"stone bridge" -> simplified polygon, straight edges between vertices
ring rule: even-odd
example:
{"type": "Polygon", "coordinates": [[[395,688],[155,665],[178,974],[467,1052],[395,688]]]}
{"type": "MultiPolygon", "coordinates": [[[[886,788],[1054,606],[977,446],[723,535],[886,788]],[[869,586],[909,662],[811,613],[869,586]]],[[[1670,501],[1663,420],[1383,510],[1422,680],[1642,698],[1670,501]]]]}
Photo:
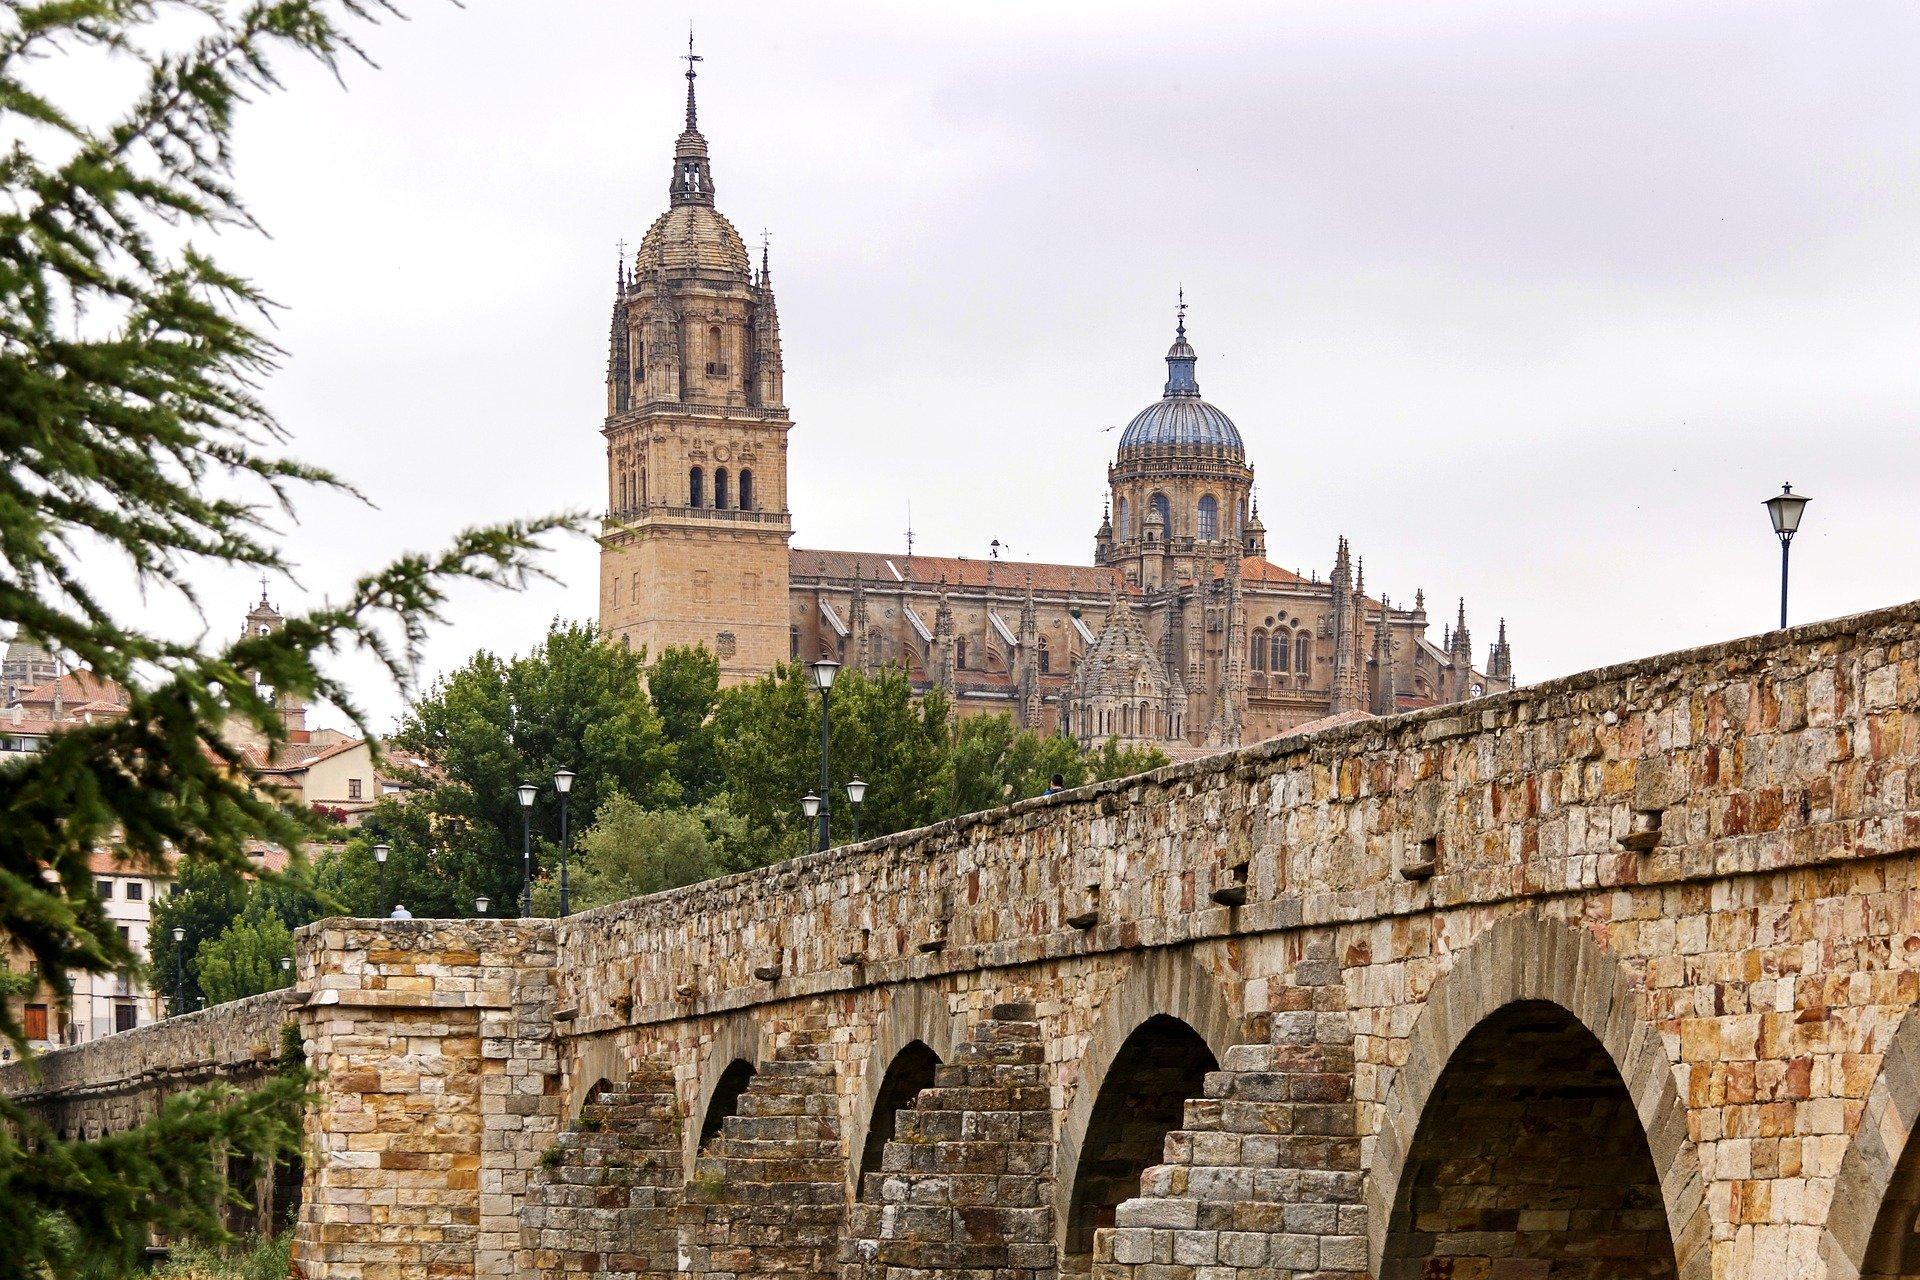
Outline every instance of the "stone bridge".
{"type": "Polygon", "coordinates": [[[1920,1096],[1920,774],[1920,604],[1584,674],[1476,702],[1301,736],[577,916],[565,921],[325,921],[303,932],[292,1005],[317,1082],[295,1253],[307,1280],[519,1276],[1028,1280],[1090,1274],[1107,1280],[1697,1278],[1920,1276],[1920,1145],[1908,1152],[1920,1096]]]}

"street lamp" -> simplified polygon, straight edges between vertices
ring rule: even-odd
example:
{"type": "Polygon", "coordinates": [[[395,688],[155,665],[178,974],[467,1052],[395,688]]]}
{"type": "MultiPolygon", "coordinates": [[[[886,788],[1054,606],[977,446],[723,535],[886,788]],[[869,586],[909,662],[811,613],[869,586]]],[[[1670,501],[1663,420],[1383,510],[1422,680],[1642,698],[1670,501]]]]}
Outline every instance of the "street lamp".
{"type": "Polygon", "coordinates": [[[523,816],[523,883],[520,915],[524,918],[531,916],[531,867],[530,812],[537,794],[536,785],[522,782],[516,789],[523,816]]]}
{"type": "Polygon", "coordinates": [[[856,778],[846,783],[846,791],[852,811],[852,841],[857,844],[860,840],[860,807],[868,786],[863,780],[856,778]]]}
{"type": "Polygon", "coordinates": [[[568,859],[569,845],[567,801],[575,777],[574,773],[563,767],[555,772],[553,778],[560,804],[561,848],[559,914],[562,918],[569,914],[569,890],[568,859]]]}
{"type": "Polygon", "coordinates": [[[821,726],[819,802],[818,813],[818,850],[825,851],[831,844],[830,792],[830,692],[840,666],[838,662],[828,659],[822,659],[810,665],[811,680],[821,695],[821,726]]]}
{"type": "Polygon", "coordinates": [[[282,956],[279,961],[279,966],[283,974],[289,974],[292,966],[292,958],[289,956],[282,956]]]}
{"type": "Polygon", "coordinates": [[[1773,528],[1781,544],[1782,556],[1780,626],[1784,629],[1787,625],[1788,580],[1790,543],[1799,527],[1805,507],[1810,500],[1807,496],[1794,494],[1789,483],[1783,485],[1783,491],[1765,501],[1773,528]]]}
{"type": "Polygon", "coordinates": [[[484,918],[487,914],[490,903],[489,897],[482,895],[477,895],[474,901],[476,915],[484,918]]]}
{"type": "Polygon", "coordinates": [[[172,939],[175,943],[176,963],[176,984],[172,1011],[177,1015],[184,1011],[184,959],[183,944],[186,931],[181,927],[176,927],[171,930],[172,939]]]}
{"type": "Polygon", "coordinates": [[[389,845],[382,843],[374,845],[372,851],[379,866],[379,887],[380,915],[385,916],[388,910],[387,892],[386,865],[391,849],[389,845]]]}

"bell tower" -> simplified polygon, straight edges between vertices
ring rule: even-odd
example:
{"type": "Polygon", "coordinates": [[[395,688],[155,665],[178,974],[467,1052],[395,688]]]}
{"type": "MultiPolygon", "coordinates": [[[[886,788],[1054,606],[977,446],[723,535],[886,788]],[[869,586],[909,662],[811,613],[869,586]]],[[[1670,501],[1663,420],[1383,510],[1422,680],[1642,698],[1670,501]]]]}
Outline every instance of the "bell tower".
{"type": "Polygon", "coordinates": [[[703,646],[718,657],[724,682],[756,677],[788,657],[788,546],[792,528],[786,488],[786,438],[792,426],[785,407],[779,327],[765,245],[757,271],[736,229],[715,207],[713,174],[706,140],[698,129],[695,88],[698,60],[689,41],[685,127],[675,143],[668,209],[650,226],[630,264],[623,258],[617,269],[608,364],[606,438],[608,502],[601,532],[601,632],[654,655],[669,645],[703,646]]]}

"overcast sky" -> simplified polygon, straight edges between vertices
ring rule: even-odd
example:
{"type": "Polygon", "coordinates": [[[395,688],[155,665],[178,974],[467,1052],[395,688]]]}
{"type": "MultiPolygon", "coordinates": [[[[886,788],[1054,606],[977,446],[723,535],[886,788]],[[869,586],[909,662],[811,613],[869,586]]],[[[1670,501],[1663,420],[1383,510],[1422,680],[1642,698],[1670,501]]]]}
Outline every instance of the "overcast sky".
{"type": "MultiPolygon", "coordinates": [[[[1116,429],[1160,392],[1176,286],[1185,283],[1201,387],[1245,436],[1274,561],[1323,574],[1343,533],[1366,562],[1368,587],[1407,601],[1424,586],[1435,632],[1465,594],[1479,657],[1505,615],[1523,682],[1766,628],[1775,613],[1779,553],[1760,502],[1786,479],[1815,498],[1795,550],[1795,619],[1808,620],[1920,597],[1920,357],[1920,8],[1912,4],[1120,4],[608,3],[415,0],[412,18],[367,38],[382,68],[351,70],[346,90],[310,71],[243,118],[239,179],[274,238],[230,250],[283,304],[288,363],[268,390],[303,455],[353,477],[378,507],[314,499],[290,542],[314,593],[465,524],[603,503],[604,368],[616,240],[634,243],[664,206],[689,17],[703,57],[699,99],[721,208],[751,241],[770,228],[792,414],[791,494],[798,545],[902,550],[909,502],[919,551],[983,556],[997,537],[1019,558],[1089,561],[1116,429]]],[[[588,618],[596,608],[595,547],[581,540],[553,559],[561,583],[516,597],[465,595],[431,653],[441,670],[478,648],[525,649],[553,616],[588,618]]],[[[248,587],[215,584],[236,616],[248,587]]]]}

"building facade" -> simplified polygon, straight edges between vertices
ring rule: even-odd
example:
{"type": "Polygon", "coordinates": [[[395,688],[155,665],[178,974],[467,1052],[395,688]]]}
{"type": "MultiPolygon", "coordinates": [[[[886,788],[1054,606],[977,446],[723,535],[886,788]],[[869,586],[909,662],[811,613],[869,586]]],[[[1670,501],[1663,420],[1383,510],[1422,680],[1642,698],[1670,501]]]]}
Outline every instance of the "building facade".
{"type": "Polygon", "coordinates": [[[725,682],[753,679],[783,661],[833,658],[857,669],[903,668],[919,688],[945,688],[961,714],[1006,712],[1030,729],[1157,747],[1179,757],[1264,739],[1330,717],[1386,714],[1513,687],[1505,624],[1477,668],[1463,600],[1437,646],[1430,638],[1423,591],[1406,604],[1367,593],[1362,562],[1340,538],[1327,573],[1302,576],[1271,561],[1253,490],[1255,473],[1235,422],[1202,397],[1182,297],[1162,395],[1128,423],[1108,472],[1108,496],[1088,566],[793,548],[785,469],[789,434],[777,311],[765,247],[756,270],[736,229],[716,208],[708,146],[697,126],[693,62],[689,62],[685,127],[675,143],[668,207],[617,271],[607,372],[607,508],[601,536],[601,630],[629,647],[704,646],[717,655],[725,682]]]}

